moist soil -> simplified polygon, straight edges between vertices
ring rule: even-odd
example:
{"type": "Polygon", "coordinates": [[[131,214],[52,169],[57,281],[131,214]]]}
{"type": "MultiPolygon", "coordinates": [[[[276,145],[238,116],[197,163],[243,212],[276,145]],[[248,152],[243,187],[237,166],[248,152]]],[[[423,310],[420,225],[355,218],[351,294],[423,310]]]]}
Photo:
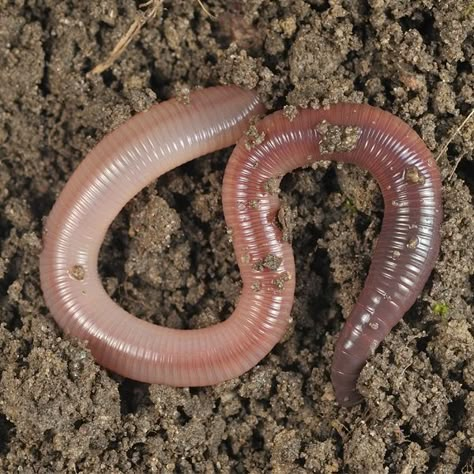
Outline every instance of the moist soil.
{"type": "MultiPolygon", "coordinates": [[[[474,471],[474,357],[473,307],[474,253],[473,167],[474,119],[454,134],[474,106],[474,3],[470,0],[366,0],[296,0],[204,1],[211,18],[197,1],[165,1],[112,67],[99,75],[88,74],[95,65],[104,61],[137,16],[138,5],[130,0],[93,2],[0,0],[0,351],[0,472],[80,472],[391,473],[468,473],[474,471]],[[105,134],[134,114],[187,89],[227,83],[256,89],[271,111],[287,106],[288,113],[295,113],[295,106],[315,107],[338,101],[366,102],[396,114],[415,128],[438,159],[444,180],[444,217],[440,258],[421,296],[365,367],[358,382],[365,403],[347,410],[337,406],[328,374],[336,338],[363,285],[383,216],[383,203],[377,185],[366,173],[354,167],[323,166],[295,171],[282,182],[281,198],[291,218],[297,282],[292,325],[285,337],[258,366],[237,379],[212,387],[185,389],[138,383],[107,372],[95,363],[83,342],[65,337],[54,322],[42,298],[38,268],[42,223],[66,181],[85,155],[105,134]]],[[[139,317],[171,328],[206,327],[228,317],[238,298],[241,285],[233,251],[224,223],[220,196],[223,174],[230,149],[193,161],[154,182],[126,206],[111,226],[99,259],[106,291],[122,306],[139,317]]]]}

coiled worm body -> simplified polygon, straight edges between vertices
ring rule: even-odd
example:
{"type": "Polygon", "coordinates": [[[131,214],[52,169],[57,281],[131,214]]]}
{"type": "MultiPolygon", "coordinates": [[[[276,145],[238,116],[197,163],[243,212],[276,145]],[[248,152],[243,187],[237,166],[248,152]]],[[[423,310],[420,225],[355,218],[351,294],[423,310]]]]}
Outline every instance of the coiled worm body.
{"type": "MultiPolygon", "coordinates": [[[[375,248],[369,273],[362,291],[340,335],[335,349],[331,377],[338,401],[341,405],[350,406],[360,401],[360,396],[356,389],[356,383],[360,372],[367,359],[417,298],[428,278],[437,257],[440,243],[441,203],[441,185],[439,171],[431,154],[417,134],[404,122],[391,114],[367,105],[339,104],[324,110],[301,110],[292,121],[281,112],[277,112],[263,119],[258,125],[259,144],[251,148],[241,141],[235,149],[226,168],[223,193],[224,211],[228,225],[233,228],[233,240],[241,271],[250,281],[261,282],[262,291],[284,271],[293,272],[293,256],[290,244],[285,242],[274,220],[280,206],[275,191],[282,176],[293,169],[310,164],[318,160],[332,160],[355,164],[367,170],[374,176],[382,190],[385,206],[382,229],[375,248]],[[281,264],[277,271],[262,275],[253,264],[269,253],[281,258],[281,264]]],[[[269,296],[265,304],[271,304],[272,300],[269,296]]]]}
{"type": "Polygon", "coordinates": [[[223,191],[224,214],[232,235],[243,283],[242,293],[232,315],[225,321],[204,329],[178,330],[158,326],[135,318],[112,301],[103,289],[97,269],[98,252],[108,227],[123,206],[142,188],[165,172],[189,160],[235,143],[247,128],[250,118],[265,111],[255,93],[230,86],[194,91],[188,104],[170,100],[134,117],[102,140],[88,155],[69,180],[47,219],[40,262],[41,283],[46,303],[58,324],[68,333],[87,341],[93,355],[100,364],[126,377],[145,382],[184,386],[211,385],[240,375],[258,363],[280,339],[288,327],[294,295],[294,263],[292,250],[276,221],[279,205],[277,194],[279,180],[286,172],[320,159],[332,159],[356,164],[369,170],[376,178],[382,190],[385,203],[385,217],[365,287],[339,338],[335,352],[332,374],[337,400],[344,405],[352,405],[361,399],[356,390],[357,378],[367,358],[413,303],[428,278],[439,250],[439,229],[441,217],[440,178],[435,162],[419,137],[401,120],[370,106],[346,104],[333,106],[326,110],[303,110],[291,121],[281,113],[273,114],[262,121],[238,143],[226,168],[223,191]]]}

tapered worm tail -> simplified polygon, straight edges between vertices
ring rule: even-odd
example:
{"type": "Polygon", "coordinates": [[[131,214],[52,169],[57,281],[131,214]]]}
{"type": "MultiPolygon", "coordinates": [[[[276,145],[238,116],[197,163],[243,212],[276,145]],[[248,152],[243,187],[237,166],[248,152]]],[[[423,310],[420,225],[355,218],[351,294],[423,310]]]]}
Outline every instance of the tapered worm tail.
{"type": "Polygon", "coordinates": [[[357,379],[367,359],[417,298],[426,282],[437,258],[440,243],[441,201],[441,185],[439,171],[431,154],[417,134],[404,122],[392,115],[367,105],[339,104],[324,110],[303,110],[291,121],[281,112],[274,113],[259,123],[251,142],[248,137],[241,140],[234,151],[226,169],[223,193],[224,211],[228,225],[233,229],[233,239],[241,271],[261,293],[262,303],[277,307],[281,300],[265,289],[279,279],[293,276],[293,258],[290,245],[284,240],[275,219],[279,206],[276,190],[281,176],[294,169],[322,159],[356,164],[370,172],[376,179],[383,193],[385,208],[382,230],[373,255],[370,270],[362,292],[339,337],[335,351],[331,376],[338,402],[346,407],[361,401],[356,388],[357,379]],[[280,266],[268,277],[259,272],[259,264],[266,255],[273,255],[282,259],[280,266]]]}

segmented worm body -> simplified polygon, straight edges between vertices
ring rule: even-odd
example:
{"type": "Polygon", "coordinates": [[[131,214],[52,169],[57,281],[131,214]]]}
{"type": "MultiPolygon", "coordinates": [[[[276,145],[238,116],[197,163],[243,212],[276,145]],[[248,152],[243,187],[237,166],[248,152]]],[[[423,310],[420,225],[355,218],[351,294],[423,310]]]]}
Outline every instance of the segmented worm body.
{"type": "Polygon", "coordinates": [[[291,122],[283,113],[272,114],[252,128],[236,147],[226,169],[223,190],[224,214],[232,235],[243,283],[242,293],[232,315],[225,321],[204,329],[178,330],[158,326],[135,318],[111,300],[103,288],[97,270],[98,253],[108,227],[123,206],[142,188],[165,172],[189,160],[235,143],[248,127],[250,118],[264,111],[255,94],[232,86],[194,91],[188,105],[172,99],[136,116],[107,136],[92,150],[70,179],[48,217],[40,261],[41,283],[46,303],[55,319],[64,331],[87,341],[93,355],[100,364],[122,375],[140,381],[178,386],[197,386],[214,384],[240,375],[258,363],[280,339],[288,327],[294,295],[294,263],[292,250],[276,220],[279,208],[278,183],[284,173],[322,158],[357,164],[373,173],[381,188],[385,203],[385,217],[365,287],[339,338],[333,362],[332,377],[337,399],[343,405],[352,405],[360,400],[356,387],[357,378],[367,358],[413,303],[428,278],[438,252],[441,211],[439,173],[431,155],[420,139],[405,123],[389,114],[365,105],[340,104],[324,110],[301,110],[291,122]]]}
{"type": "Polygon", "coordinates": [[[309,165],[318,160],[334,160],[345,163],[353,163],[367,170],[374,176],[382,190],[385,206],[382,229],[375,248],[370,269],[363,290],[342,330],[335,349],[331,377],[338,402],[344,406],[354,405],[362,399],[356,389],[357,378],[367,359],[414,302],[425,284],[437,258],[440,243],[441,203],[441,185],[439,171],[431,154],[417,134],[404,122],[391,114],[367,105],[349,104],[338,104],[323,110],[301,110],[292,121],[281,112],[276,112],[259,122],[256,134],[260,143],[253,146],[244,140],[238,143],[226,167],[223,191],[224,211],[228,225],[233,229],[233,241],[241,271],[266,304],[271,304],[275,281],[283,280],[286,272],[289,279],[281,293],[286,297],[287,284],[293,292],[292,279],[294,264],[290,243],[284,241],[281,229],[274,220],[280,207],[277,195],[278,183],[283,175],[296,168],[309,165]],[[282,260],[279,267],[262,271],[254,265],[270,255],[282,260]]]}

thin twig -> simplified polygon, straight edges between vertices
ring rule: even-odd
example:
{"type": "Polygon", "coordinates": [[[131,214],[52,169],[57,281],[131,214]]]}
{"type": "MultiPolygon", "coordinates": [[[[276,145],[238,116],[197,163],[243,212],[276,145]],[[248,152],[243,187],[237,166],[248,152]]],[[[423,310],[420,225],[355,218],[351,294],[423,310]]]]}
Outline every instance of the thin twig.
{"type": "Polygon", "coordinates": [[[133,39],[135,38],[142,28],[147,22],[155,17],[161,5],[163,0],[150,0],[138,6],[141,8],[148,8],[144,11],[139,11],[136,16],[133,22],[126,33],[119,40],[109,56],[105,61],[95,66],[88,74],[99,74],[108,69],[123,52],[133,39]]]}
{"type": "Polygon", "coordinates": [[[216,16],[210,13],[210,12],[201,0],[197,0],[200,6],[205,13],[211,18],[215,20],[216,18],[216,16]]]}
{"type": "Polygon", "coordinates": [[[474,114],[474,109],[473,109],[455,131],[448,140],[443,147],[436,158],[437,162],[441,156],[447,149],[449,145],[458,134],[465,125],[471,118],[474,114]]]}

